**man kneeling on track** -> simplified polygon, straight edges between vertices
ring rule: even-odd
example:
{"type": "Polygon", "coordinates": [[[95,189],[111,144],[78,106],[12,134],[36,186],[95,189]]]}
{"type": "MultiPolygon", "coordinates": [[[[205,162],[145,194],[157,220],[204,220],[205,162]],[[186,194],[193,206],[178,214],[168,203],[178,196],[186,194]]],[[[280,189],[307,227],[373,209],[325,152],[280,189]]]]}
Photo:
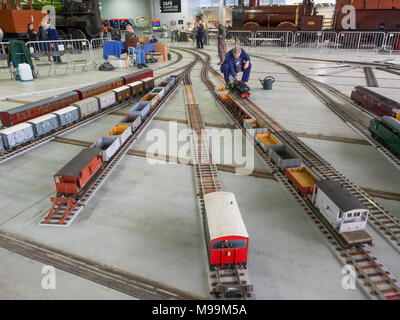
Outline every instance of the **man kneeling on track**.
{"type": "Polygon", "coordinates": [[[148,66],[144,63],[146,62],[144,50],[140,48],[138,43],[138,39],[134,33],[132,24],[127,24],[126,28],[125,43],[126,51],[127,49],[128,53],[129,54],[133,53],[128,50],[133,50],[128,48],[133,48],[134,52],[136,55],[136,60],[137,66],[140,70],[141,69],[148,66]]]}
{"type": "Polygon", "coordinates": [[[238,73],[243,72],[242,78],[242,82],[248,82],[250,75],[251,67],[250,58],[246,52],[239,46],[238,46],[226,53],[225,59],[221,67],[221,71],[224,75],[225,81],[227,86],[231,80],[230,76],[237,81],[239,81],[238,73]]]}

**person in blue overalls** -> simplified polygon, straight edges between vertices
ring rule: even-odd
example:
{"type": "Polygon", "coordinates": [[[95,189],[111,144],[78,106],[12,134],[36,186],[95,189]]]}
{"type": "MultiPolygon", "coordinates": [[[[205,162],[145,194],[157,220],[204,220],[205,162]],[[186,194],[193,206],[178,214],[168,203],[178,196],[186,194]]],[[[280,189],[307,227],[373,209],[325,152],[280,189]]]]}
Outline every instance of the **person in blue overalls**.
{"type": "Polygon", "coordinates": [[[243,71],[242,79],[240,79],[244,82],[248,82],[249,80],[251,68],[250,58],[248,55],[241,47],[237,46],[226,54],[225,59],[221,67],[221,71],[224,75],[224,78],[227,85],[229,84],[229,82],[234,80],[239,81],[238,73],[243,71]]]}

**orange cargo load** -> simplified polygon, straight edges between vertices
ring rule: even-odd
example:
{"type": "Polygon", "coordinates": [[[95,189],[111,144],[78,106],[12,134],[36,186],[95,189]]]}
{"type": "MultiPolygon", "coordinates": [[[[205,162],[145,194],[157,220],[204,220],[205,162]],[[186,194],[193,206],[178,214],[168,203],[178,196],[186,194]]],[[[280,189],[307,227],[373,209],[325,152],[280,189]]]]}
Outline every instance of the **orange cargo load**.
{"type": "Polygon", "coordinates": [[[154,108],[157,104],[159,98],[157,94],[149,94],[151,93],[147,94],[140,100],[143,102],[150,102],[151,109],[152,108],[154,108]]]}
{"type": "Polygon", "coordinates": [[[310,194],[313,192],[314,186],[317,181],[317,177],[316,179],[306,168],[302,167],[299,167],[295,168],[289,168],[285,170],[285,174],[289,179],[298,189],[303,195],[306,194],[310,194]]]}
{"type": "Polygon", "coordinates": [[[281,144],[275,137],[275,136],[270,133],[265,133],[261,134],[258,134],[256,135],[256,139],[265,147],[281,145],[281,144]]]}
{"type": "Polygon", "coordinates": [[[107,131],[107,135],[120,135],[125,132],[125,130],[130,126],[128,125],[116,125],[116,126],[112,128],[113,129],[108,132],[107,131]]]}
{"type": "Polygon", "coordinates": [[[37,32],[42,20],[46,15],[40,11],[36,10],[24,10],[12,9],[10,10],[0,10],[0,27],[4,33],[10,33],[25,34],[27,31],[27,24],[32,22],[37,32]]]}

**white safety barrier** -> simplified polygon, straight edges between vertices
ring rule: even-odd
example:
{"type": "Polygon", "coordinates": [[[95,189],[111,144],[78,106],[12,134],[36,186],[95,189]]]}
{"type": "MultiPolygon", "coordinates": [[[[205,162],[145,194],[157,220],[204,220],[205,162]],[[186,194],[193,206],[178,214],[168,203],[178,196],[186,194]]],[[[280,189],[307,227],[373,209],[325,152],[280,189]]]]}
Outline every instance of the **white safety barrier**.
{"type": "Polygon", "coordinates": [[[336,41],[336,45],[338,53],[347,54],[351,54],[355,52],[360,53],[375,53],[383,49],[385,41],[385,32],[365,32],[347,31],[345,32],[340,32],[337,37],[336,41]]]}
{"type": "Polygon", "coordinates": [[[400,32],[390,32],[386,34],[384,46],[384,50],[390,52],[390,53],[395,52],[400,52],[400,32]]]}
{"type": "Polygon", "coordinates": [[[84,72],[88,66],[93,63],[93,51],[89,42],[87,39],[74,39],[72,40],[36,41],[28,42],[27,45],[30,51],[37,72],[42,69],[48,69],[48,75],[53,69],[56,75],[58,69],[65,69],[65,74],[72,68],[73,73],[78,66],[84,72]]]}

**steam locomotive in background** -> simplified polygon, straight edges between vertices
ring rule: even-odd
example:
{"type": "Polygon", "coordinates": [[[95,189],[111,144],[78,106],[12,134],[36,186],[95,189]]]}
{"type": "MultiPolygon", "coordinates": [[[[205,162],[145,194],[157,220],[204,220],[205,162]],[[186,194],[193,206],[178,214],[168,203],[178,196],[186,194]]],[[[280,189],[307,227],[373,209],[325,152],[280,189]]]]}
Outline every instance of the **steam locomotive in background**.
{"type": "MultiPolygon", "coordinates": [[[[239,5],[232,10],[232,26],[229,30],[236,31],[242,30],[257,31],[319,31],[323,29],[323,24],[324,16],[318,13],[319,10],[312,0],[305,0],[301,3],[296,5],[275,5],[259,6],[259,0],[249,0],[249,6],[244,6],[244,0],[239,0],[239,5]]],[[[332,24],[327,29],[338,31],[343,31],[342,20],[348,15],[348,11],[342,12],[343,8],[347,5],[352,5],[355,9],[356,19],[355,30],[364,31],[400,31],[400,0],[337,0],[333,15],[332,24]]]]}
{"type": "Polygon", "coordinates": [[[44,6],[50,5],[55,8],[56,20],[56,27],[60,34],[71,34],[74,39],[93,38],[99,37],[103,30],[100,15],[99,0],[38,0],[34,1],[30,0],[0,0],[0,27],[3,31],[7,40],[26,37],[27,24],[33,22],[36,30],[38,30],[42,20],[47,15],[41,11],[44,6]]]}

